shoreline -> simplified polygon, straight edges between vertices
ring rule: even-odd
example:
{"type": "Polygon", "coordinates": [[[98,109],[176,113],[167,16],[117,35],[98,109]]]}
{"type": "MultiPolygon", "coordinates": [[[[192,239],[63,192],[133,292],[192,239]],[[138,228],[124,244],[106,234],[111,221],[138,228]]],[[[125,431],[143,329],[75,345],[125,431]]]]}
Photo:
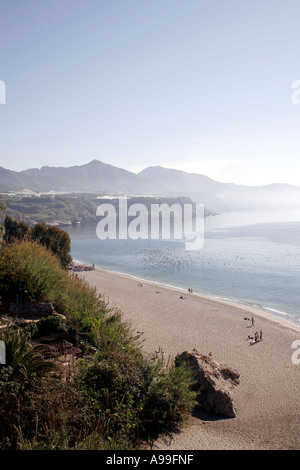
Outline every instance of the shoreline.
{"type": "Polygon", "coordinates": [[[236,418],[224,419],[220,417],[210,417],[198,411],[193,413],[180,431],[167,438],[159,438],[154,444],[154,449],[165,450],[279,450],[300,450],[300,423],[298,414],[299,400],[300,364],[296,364],[292,359],[294,342],[300,339],[300,328],[288,321],[246,306],[205,296],[122,273],[118,273],[98,267],[94,270],[77,273],[80,277],[97,290],[112,308],[118,309],[136,334],[140,334],[142,352],[151,357],[155,353],[160,351],[165,359],[174,360],[177,354],[195,349],[203,354],[211,354],[216,361],[228,365],[240,373],[240,384],[230,392],[237,408],[236,418]],[[253,344],[249,343],[249,336],[263,330],[263,340],[253,344]],[[251,318],[254,315],[255,326],[249,321],[245,321],[245,317],[251,318]]]}
{"type": "MultiPolygon", "coordinates": [[[[278,314],[267,312],[263,309],[267,309],[277,311],[276,309],[269,307],[261,307],[261,309],[254,306],[249,305],[237,300],[203,294],[195,291],[190,295],[201,300],[232,306],[252,315],[261,316],[261,317],[285,327],[296,331],[300,333],[300,323],[298,324],[284,317],[287,316],[299,321],[296,317],[284,312],[278,312],[278,314]]],[[[169,289],[174,292],[188,293],[187,289],[168,284],[165,284],[158,281],[149,280],[141,277],[101,267],[95,265],[95,271],[97,271],[113,275],[119,276],[122,278],[134,280],[138,282],[154,286],[158,286],[162,289],[169,289]]],[[[73,259],[74,264],[84,264],[86,263],[73,259]]]]}

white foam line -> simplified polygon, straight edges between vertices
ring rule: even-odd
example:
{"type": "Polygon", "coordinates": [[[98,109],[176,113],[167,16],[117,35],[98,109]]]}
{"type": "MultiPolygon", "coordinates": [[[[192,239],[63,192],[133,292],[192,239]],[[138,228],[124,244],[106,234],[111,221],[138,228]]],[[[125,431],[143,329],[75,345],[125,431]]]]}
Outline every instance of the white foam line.
{"type": "Polygon", "coordinates": [[[297,319],[297,317],[286,312],[281,311],[273,308],[267,307],[263,307],[264,309],[269,310],[273,312],[278,313],[278,314],[286,316],[297,319]]]}

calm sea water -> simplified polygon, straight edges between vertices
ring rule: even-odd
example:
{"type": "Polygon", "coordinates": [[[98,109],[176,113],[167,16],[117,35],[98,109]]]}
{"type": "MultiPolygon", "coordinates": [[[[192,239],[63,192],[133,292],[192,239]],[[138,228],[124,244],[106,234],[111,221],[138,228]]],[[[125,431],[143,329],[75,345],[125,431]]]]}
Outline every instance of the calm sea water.
{"type": "Polygon", "coordinates": [[[100,267],[183,289],[191,288],[196,292],[218,298],[227,299],[263,310],[284,317],[292,322],[299,324],[300,320],[300,210],[286,212],[239,212],[206,218],[204,247],[199,251],[187,251],[183,242],[160,240],[98,240],[96,234],[96,224],[79,226],[67,228],[71,238],[71,254],[74,259],[100,267]]]}

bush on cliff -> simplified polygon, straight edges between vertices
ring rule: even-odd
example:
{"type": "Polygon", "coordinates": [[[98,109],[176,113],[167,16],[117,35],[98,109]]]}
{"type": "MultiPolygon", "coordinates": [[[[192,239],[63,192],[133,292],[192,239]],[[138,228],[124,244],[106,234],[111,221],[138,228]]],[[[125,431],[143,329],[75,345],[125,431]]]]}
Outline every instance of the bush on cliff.
{"type": "MultiPolygon", "coordinates": [[[[3,245],[0,252],[0,294],[6,302],[14,301],[17,294],[21,302],[32,300],[52,302],[55,309],[66,316],[63,329],[76,340],[80,338],[95,347],[98,352],[92,357],[86,357],[77,363],[74,373],[64,381],[55,376],[49,375],[39,382],[34,375],[23,381],[13,376],[11,367],[0,365],[0,405],[1,419],[0,448],[27,449],[123,449],[136,448],[142,439],[176,428],[184,419],[194,403],[194,394],[189,390],[190,377],[184,367],[175,367],[156,357],[150,358],[142,355],[140,337],[133,333],[130,323],[123,321],[122,312],[109,307],[101,296],[83,280],[62,269],[58,260],[47,248],[35,242],[22,240],[9,246],[3,245]]],[[[37,328],[43,330],[47,325],[41,323],[37,328]]],[[[53,325],[51,321],[51,327],[60,328],[63,325],[53,325]]]]}
{"type": "MultiPolygon", "coordinates": [[[[44,223],[35,224],[31,229],[25,222],[16,220],[7,215],[4,221],[4,234],[3,239],[6,243],[11,244],[19,240],[32,240],[46,247],[55,255],[56,255],[60,262],[62,267],[66,268],[72,260],[70,254],[71,242],[69,234],[65,231],[55,226],[48,226],[44,223]]],[[[1,206],[0,211],[1,213],[1,206]]]]}

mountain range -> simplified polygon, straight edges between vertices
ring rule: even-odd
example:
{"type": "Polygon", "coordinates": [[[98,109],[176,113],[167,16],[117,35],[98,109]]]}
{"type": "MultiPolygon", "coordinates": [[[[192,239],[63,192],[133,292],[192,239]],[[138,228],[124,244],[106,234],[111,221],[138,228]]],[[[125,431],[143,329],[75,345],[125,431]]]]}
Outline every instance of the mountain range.
{"type": "Polygon", "coordinates": [[[204,203],[210,210],[221,212],[235,210],[277,208],[297,208],[300,204],[300,187],[286,184],[271,184],[263,186],[245,186],[232,183],[221,183],[203,175],[155,166],[146,168],[137,174],[121,168],[116,167],[98,160],[94,160],[89,163],[81,166],[61,167],[55,167],[45,166],[39,169],[35,168],[17,172],[0,167],[0,193],[21,191],[26,189],[36,192],[80,192],[120,194],[151,196],[190,196],[195,202],[204,203]]]}

